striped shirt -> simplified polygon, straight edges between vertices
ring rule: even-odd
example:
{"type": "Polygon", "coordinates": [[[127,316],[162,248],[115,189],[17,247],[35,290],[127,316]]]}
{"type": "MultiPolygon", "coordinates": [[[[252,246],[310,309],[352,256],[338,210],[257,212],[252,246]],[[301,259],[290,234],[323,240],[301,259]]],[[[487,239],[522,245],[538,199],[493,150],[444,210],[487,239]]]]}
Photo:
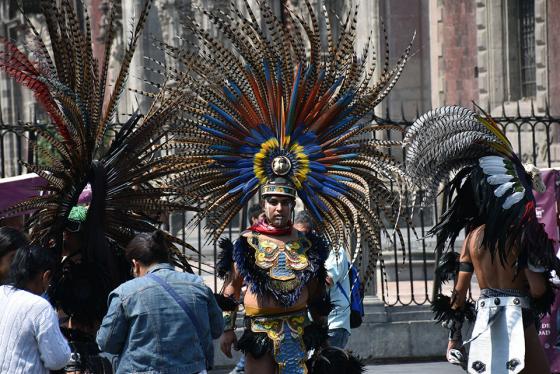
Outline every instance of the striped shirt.
{"type": "Polygon", "coordinates": [[[51,305],[43,298],[26,291],[16,289],[10,286],[0,286],[0,373],[19,374],[38,374],[49,373],[49,370],[57,370],[62,368],[66,365],[70,358],[71,351],[59,328],[57,315],[51,305]]]}

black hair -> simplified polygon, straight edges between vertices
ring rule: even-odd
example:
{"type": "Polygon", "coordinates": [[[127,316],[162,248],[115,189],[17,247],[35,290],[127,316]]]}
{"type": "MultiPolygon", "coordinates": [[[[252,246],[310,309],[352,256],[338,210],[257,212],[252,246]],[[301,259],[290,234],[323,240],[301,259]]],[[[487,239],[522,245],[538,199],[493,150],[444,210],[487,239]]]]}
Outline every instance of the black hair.
{"type": "Polygon", "coordinates": [[[14,228],[5,226],[0,228],[0,258],[4,256],[10,252],[15,251],[19,248],[24,246],[28,244],[28,240],[26,236],[20,231],[14,228]]]}
{"type": "Polygon", "coordinates": [[[313,221],[310,215],[305,211],[301,211],[296,214],[294,221],[294,224],[301,224],[309,226],[309,230],[313,228],[313,221]]]}
{"type": "Polygon", "coordinates": [[[263,210],[262,207],[258,204],[253,204],[255,205],[251,205],[248,210],[248,215],[249,219],[258,219],[260,214],[264,211],[263,210]]]}
{"type": "Polygon", "coordinates": [[[53,271],[57,265],[57,258],[54,252],[49,249],[34,245],[25,245],[17,250],[12,263],[8,279],[8,284],[18,289],[25,289],[25,286],[31,281],[35,279],[38,274],[47,271],[53,271]]]}
{"type": "Polygon", "coordinates": [[[164,233],[159,230],[149,233],[141,233],[135,236],[126,247],[125,251],[126,257],[129,261],[136,260],[145,265],[150,265],[154,263],[166,263],[170,262],[169,246],[172,245],[166,238],[164,233]]]}

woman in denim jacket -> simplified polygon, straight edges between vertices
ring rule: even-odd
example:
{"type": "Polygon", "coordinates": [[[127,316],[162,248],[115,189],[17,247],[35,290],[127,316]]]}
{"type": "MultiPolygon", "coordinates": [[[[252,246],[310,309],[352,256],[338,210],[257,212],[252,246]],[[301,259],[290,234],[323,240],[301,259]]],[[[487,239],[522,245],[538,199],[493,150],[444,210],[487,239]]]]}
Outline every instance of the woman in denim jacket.
{"type": "Polygon", "coordinates": [[[130,243],[125,250],[127,258],[132,262],[134,279],[123,284],[109,294],[109,309],[97,334],[97,342],[103,351],[118,355],[117,373],[200,373],[211,367],[213,362],[213,350],[212,339],[219,338],[223,330],[222,313],[216,302],[212,292],[197,275],[176,271],[169,261],[169,244],[160,230],[150,234],[139,234],[130,243]]]}

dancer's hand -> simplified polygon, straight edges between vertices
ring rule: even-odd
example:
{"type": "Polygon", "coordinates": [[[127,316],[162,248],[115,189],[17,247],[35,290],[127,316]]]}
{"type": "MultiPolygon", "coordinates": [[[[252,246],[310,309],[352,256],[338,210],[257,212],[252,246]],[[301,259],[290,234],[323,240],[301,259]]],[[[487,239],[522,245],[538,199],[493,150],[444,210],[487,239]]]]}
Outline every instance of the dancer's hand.
{"type": "Polygon", "coordinates": [[[228,358],[232,358],[232,354],[231,351],[232,345],[236,343],[237,339],[234,330],[226,330],[222,335],[220,339],[220,346],[221,350],[228,358]]]}

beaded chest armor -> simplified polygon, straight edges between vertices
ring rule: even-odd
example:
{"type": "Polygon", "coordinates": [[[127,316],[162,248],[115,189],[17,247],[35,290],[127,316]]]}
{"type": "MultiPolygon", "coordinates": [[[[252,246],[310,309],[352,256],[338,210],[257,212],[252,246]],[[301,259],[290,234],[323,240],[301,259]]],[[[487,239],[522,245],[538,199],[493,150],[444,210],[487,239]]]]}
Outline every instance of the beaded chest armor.
{"type": "Polygon", "coordinates": [[[302,271],[309,267],[310,263],[306,253],[311,247],[311,242],[303,235],[296,239],[285,243],[279,242],[261,234],[254,233],[248,241],[251,247],[255,252],[255,265],[259,268],[268,271],[268,275],[271,279],[279,288],[286,291],[290,291],[296,288],[300,283],[296,276],[296,272],[302,271]]]}

